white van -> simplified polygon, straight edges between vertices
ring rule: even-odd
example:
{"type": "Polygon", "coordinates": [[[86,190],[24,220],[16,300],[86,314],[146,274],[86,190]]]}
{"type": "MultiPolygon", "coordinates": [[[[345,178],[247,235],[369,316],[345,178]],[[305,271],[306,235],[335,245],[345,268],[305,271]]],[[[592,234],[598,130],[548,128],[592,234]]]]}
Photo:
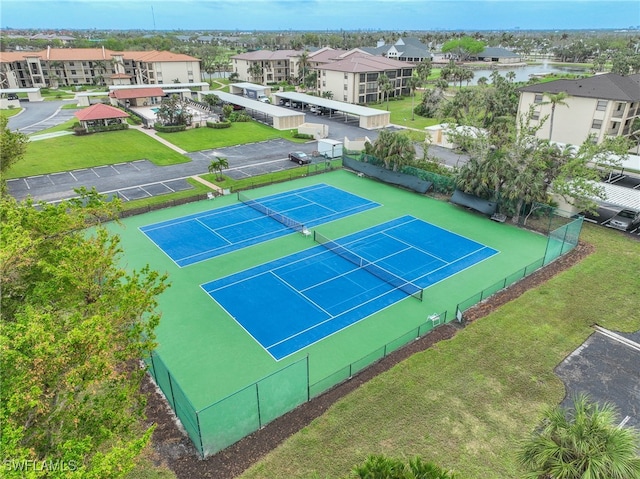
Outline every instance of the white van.
{"type": "Polygon", "coordinates": [[[257,100],[266,103],[271,103],[269,97],[268,97],[265,95],[258,95],[257,100]]]}

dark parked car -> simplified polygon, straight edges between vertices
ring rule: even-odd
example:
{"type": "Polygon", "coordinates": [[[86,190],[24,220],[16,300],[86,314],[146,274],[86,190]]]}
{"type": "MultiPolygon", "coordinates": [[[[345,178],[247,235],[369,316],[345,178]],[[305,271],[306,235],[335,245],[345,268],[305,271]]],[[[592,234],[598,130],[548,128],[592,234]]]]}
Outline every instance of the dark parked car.
{"type": "Polygon", "coordinates": [[[303,152],[293,152],[288,155],[290,161],[296,162],[300,165],[311,163],[311,159],[308,155],[303,152]]]}
{"type": "Polygon", "coordinates": [[[624,209],[610,219],[607,225],[613,228],[625,231],[630,231],[634,229],[640,225],[640,211],[636,211],[628,209],[624,209]]]}

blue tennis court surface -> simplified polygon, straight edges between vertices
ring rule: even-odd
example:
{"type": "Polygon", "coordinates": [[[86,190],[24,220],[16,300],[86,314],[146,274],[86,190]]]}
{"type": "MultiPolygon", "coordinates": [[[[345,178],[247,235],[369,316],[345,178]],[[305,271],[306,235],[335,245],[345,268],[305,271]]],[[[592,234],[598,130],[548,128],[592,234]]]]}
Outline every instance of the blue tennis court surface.
{"type": "MultiPolygon", "coordinates": [[[[270,217],[243,203],[220,208],[142,227],[141,231],[148,237],[180,267],[187,266],[220,255],[292,233],[294,230],[270,217]]],[[[256,199],[262,206],[308,227],[312,227],[376,207],[381,205],[326,184],[318,184],[312,186],[256,199]]]]}
{"type": "MultiPolygon", "coordinates": [[[[407,293],[393,286],[379,275],[370,272],[324,246],[320,245],[297,253],[202,285],[203,289],[223,308],[275,359],[279,360],[407,297],[407,293]]],[[[405,216],[334,241],[339,245],[403,280],[424,289],[498,253],[498,251],[413,217],[405,216]]]]}

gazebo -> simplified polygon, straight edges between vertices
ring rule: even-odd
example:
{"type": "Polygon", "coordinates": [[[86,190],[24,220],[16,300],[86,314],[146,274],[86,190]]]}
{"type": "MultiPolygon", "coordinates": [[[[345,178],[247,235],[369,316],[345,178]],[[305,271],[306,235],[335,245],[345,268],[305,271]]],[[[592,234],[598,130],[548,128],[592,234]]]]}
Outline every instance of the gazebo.
{"type": "Polygon", "coordinates": [[[113,129],[121,129],[113,126],[122,124],[126,125],[125,119],[129,117],[127,113],[117,108],[105,104],[100,103],[74,113],[80,122],[82,127],[88,131],[92,131],[104,129],[111,129],[108,127],[113,127],[113,129]]]}

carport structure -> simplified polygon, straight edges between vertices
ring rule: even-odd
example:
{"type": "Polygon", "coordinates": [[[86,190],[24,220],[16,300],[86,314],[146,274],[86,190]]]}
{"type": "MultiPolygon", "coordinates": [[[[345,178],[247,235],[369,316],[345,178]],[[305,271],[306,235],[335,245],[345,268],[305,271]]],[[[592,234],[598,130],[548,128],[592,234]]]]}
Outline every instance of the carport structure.
{"type": "Polygon", "coordinates": [[[372,130],[370,129],[384,128],[390,124],[390,112],[348,103],[295,92],[278,92],[274,94],[276,100],[275,104],[279,105],[281,100],[289,101],[302,104],[303,110],[309,106],[316,106],[337,112],[337,115],[330,112],[329,117],[336,116],[343,118],[347,122],[354,118],[358,120],[358,123],[361,128],[372,130]]]}
{"type": "Polygon", "coordinates": [[[273,105],[237,95],[219,91],[212,91],[207,93],[216,95],[222,102],[238,106],[244,108],[248,114],[257,120],[268,124],[279,130],[296,129],[305,122],[305,115],[303,112],[285,109],[273,105]]]}
{"type": "Polygon", "coordinates": [[[10,106],[17,108],[21,107],[17,95],[27,93],[28,101],[32,102],[39,101],[43,101],[39,87],[32,87],[28,88],[20,88],[0,89],[0,109],[6,109],[10,106]]]}

